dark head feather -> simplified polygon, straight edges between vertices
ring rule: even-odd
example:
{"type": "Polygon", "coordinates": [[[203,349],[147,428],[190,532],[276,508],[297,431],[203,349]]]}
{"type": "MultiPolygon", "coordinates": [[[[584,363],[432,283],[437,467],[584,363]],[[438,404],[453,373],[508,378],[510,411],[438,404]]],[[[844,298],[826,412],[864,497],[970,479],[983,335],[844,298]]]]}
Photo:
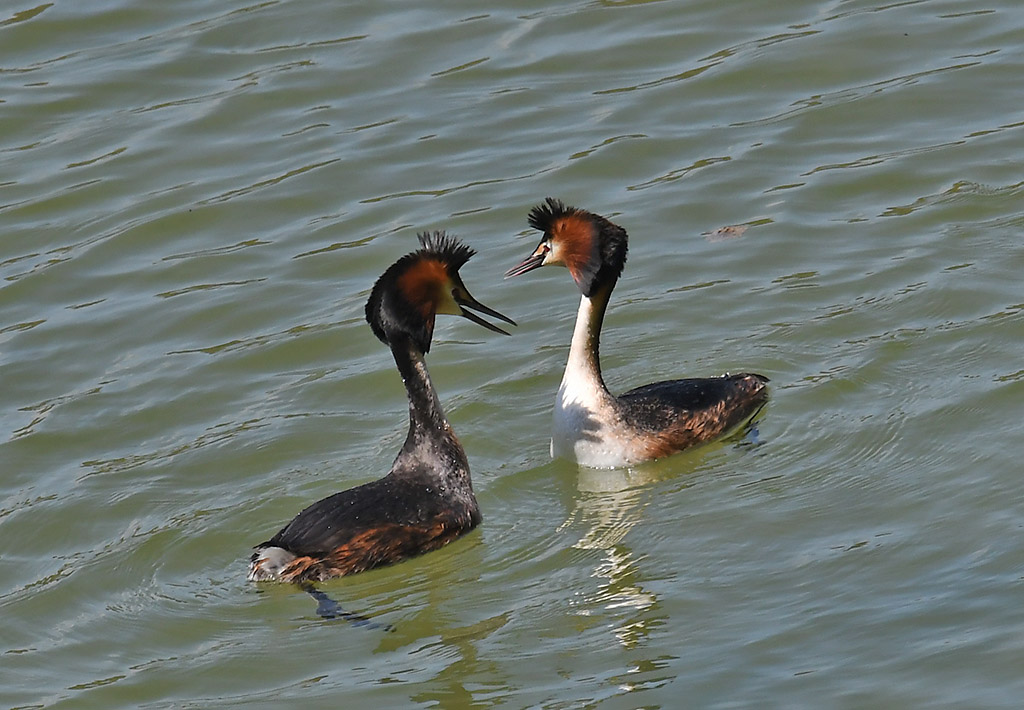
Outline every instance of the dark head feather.
{"type": "Polygon", "coordinates": [[[423,313],[423,304],[409,302],[398,285],[399,279],[413,268],[427,261],[433,261],[443,266],[451,277],[455,277],[462,266],[475,254],[474,250],[443,231],[421,232],[418,236],[421,248],[402,257],[389,267],[375,283],[365,307],[366,319],[377,338],[386,344],[390,344],[389,338],[395,333],[403,333],[409,336],[418,349],[425,353],[429,352],[434,324],[434,312],[423,313]]]}
{"type": "Polygon", "coordinates": [[[599,228],[599,248],[601,255],[601,265],[584,294],[591,296],[598,286],[617,281],[624,269],[628,250],[628,236],[625,229],[601,216],[593,215],[599,228]]]}

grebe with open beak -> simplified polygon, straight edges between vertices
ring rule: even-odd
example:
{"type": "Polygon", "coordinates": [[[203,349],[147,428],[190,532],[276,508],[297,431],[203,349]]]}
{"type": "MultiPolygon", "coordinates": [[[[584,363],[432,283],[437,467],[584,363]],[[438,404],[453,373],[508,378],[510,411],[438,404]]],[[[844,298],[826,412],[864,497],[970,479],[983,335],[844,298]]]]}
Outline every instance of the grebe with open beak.
{"type": "Polygon", "coordinates": [[[400,258],[377,280],[366,305],[366,318],[376,336],[390,348],[408,394],[410,423],[406,440],[386,477],[329,496],[303,510],[271,539],[258,545],[250,563],[248,580],[259,581],[311,582],[349,574],[398,561],[439,548],[473,529],[482,518],[473,492],[467,458],[444,413],[423,359],[429,352],[436,314],[459,315],[500,334],[508,333],[466,309],[471,309],[515,325],[513,320],[473,299],[458,273],[475,251],[442,232],[419,234],[421,249],[400,258]]]}

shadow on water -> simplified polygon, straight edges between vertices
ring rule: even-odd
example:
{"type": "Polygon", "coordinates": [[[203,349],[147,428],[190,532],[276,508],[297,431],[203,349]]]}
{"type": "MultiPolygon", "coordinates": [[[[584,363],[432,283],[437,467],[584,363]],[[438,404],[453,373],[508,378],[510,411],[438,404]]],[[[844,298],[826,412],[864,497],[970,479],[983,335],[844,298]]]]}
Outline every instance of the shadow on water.
{"type": "MultiPolygon", "coordinates": [[[[369,630],[381,630],[385,632],[392,632],[396,630],[392,624],[385,624],[374,621],[371,617],[344,609],[339,602],[320,589],[313,582],[303,582],[293,585],[297,588],[311,596],[317,603],[315,612],[318,617],[326,621],[347,621],[351,626],[369,630]]],[[[258,589],[256,593],[262,593],[266,590],[258,589]]]]}
{"type": "Polygon", "coordinates": [[[333,599],[326,593],[319,589],[312,583],[307,582],[297,585],[318,602],[316,613],[320,618],[333,621],[340,620],[346,621],[353,626],[374,630],[381,630],[392,633],[395,629],[393,625],[379,623],[366,616],[343,609],[339,602],[333,599]]]}

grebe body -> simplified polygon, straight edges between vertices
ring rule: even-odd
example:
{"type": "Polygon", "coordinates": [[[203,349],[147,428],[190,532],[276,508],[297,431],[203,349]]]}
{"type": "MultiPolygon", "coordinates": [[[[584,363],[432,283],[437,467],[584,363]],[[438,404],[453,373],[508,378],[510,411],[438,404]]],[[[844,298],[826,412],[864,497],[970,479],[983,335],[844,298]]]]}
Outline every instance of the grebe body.
{"type": "Polygon", "coordinates": [[[556,398],[550,455],[594,467],[620,467],[660,458],[719,437],[739,427],[755,415],[767,401],[766,377],[752,373],[672,380],[645,385],[614,397],[602,379],[599,357],[600,332],[610,296],[624,266],[629,242],[625,230],[600,216],[550,198],[530,212],[529,224],[544,233],[540,243],[528,259],[507,272],[506,277],[519,276],[542,266],[559,265],[567,267],[582,294],[566,367],[556,398]]]}
{"type": "Polygon", "coordinates": [[[474,528],[482,518],[473,492],[467,458],[444,413],[425,364],[424,355],[429,349],[437,313],[460,315],[497,332],[508,333],[465,309],[470,308],[513,324],[512,320],[474,300],[457,273],[475,252],[442,232],[419,234],[421,249],[399,259],[377,280],[366,306],[366,317],[376,336],[390,347],[408,394],[410,422],[407,437],[387,476],[335,494],[310,505],[270,539],[259,545],[251,558],[248,578],[253,581],[316,582],[384,565],[439,548],[474,528]]]}

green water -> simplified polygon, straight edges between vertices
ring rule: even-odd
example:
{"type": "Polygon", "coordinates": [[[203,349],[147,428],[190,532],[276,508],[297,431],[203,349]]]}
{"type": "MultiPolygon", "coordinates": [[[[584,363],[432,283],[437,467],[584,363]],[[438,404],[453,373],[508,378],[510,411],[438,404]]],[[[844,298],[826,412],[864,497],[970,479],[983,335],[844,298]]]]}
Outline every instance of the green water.
{"type": "Polygon", "coordinates": [[[1018,2],[596,2],[504,5],[294,2],[110,2],[3,5],[0,13],[0,708],[438,707],[443,708],[1018,708],[1024,693],[1024,561],[1019,422],[1024,411],[1024,245],[1024,113],[1020,108],[1024,11],[1018,2]],[[289,586],[246,583],[247,554],[309,502],[386,473],[406,431],[405,394],[390,357],[362,320],[371,283],[427,229],[445,228],[479,250],[462,274],[473,295],[521,323],[509,339],[456,319],[439,320],[428,365],[470,461],[484,525],[440,552],[323,586],[344,607],[394,627],[392,632],[318,619],[311,598],[289,586]],[[583,470],[548,458],[548,425],[579,295],[563,270],[544,270],[505,283],[500,276],[535,246],[526,211],[549,194],[613,218],[631,232],[630,258],[607,317],[601,352],[607,383],[617,392],[658,379],[752,369],[772,378],[772,398],[752,436],[626,471],[583,470]]]}

